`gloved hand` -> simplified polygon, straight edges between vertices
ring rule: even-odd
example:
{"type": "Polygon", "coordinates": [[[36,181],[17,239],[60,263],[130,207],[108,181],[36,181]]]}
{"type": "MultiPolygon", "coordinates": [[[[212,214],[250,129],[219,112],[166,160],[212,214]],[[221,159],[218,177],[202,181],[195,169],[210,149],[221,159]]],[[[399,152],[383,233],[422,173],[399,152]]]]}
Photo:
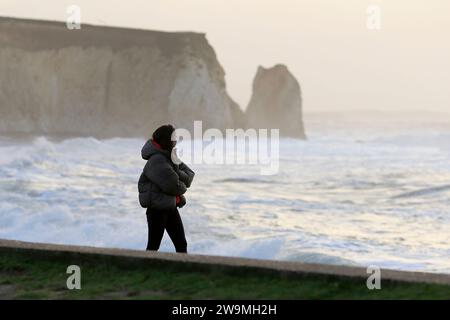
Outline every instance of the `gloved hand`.
{"type": "Polygon", "coordinates": [[[185,199],[184,195],[181,195],[176,197],[179,197],[179,200],[176,205],[177,205],[178,208],[182,208],[186,203],[186,197],[185,199]]]}

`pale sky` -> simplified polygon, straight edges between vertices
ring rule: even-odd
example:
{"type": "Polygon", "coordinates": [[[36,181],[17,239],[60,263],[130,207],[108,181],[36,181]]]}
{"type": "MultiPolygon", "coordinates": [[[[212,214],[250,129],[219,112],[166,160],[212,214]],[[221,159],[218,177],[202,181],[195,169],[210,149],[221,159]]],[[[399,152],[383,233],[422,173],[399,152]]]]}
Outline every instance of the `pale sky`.
{"type": "Polygon", "coordinates": [[[446,0],[263,0],[126,0],[0,0],[0,15],[66,21],[66,6],[73,4],[80,5],[82,22],[100,25],[120,26],[169,31],[193,31],[205,33],[226,72],[228,93],[245,109],[251,94],[251,84],[259,64],[268,67],[278,63],[286,64],[299,81],[303,91],[304,109],[308,112],[327,110],[421,110],[450,111],[450,1],[446,0]],[[381,10],[381,29],[369,30],[366,23],[368,18],[367,9],[371,5],[378,5],[381,10]]]}

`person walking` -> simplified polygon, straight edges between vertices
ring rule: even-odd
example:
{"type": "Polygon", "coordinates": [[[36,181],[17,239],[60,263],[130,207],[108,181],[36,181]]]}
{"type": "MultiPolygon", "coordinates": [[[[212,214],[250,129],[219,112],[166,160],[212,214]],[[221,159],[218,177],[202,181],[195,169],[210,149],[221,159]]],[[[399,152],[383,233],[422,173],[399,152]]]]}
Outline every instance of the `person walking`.
{"type": "Polygon", "coordinates": [[[174,136],[175,128],[169,124],[160,127],[153,132],[152,138],[147,141],[143,147],[141,153],[142,158],[147,161],[140,176],[138,183],[139,199],[140,205],[146,209],[148,229],[148,241],[146,250],[158,251],[165,231],[167,232],[175,247],[177,253],[187,253],[187,243],[183,224],[178,209],[183,207],[186,203],[185,193],[192,183],[195,174],[185,163],[176,164],[172,159],[172,153],[176,143],[174,136]]]}

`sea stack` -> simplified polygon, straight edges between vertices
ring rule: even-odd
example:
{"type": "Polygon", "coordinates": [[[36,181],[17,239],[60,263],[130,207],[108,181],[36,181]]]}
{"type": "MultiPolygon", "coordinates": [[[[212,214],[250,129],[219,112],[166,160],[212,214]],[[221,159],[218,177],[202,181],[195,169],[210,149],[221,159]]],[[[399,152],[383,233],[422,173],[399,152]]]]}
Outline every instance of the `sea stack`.
{"type": "Polygon", "coordinates": [[[298,138],[306,138],[305,133],[302,114],[302,99],[300,86],[298,82],[285,65],[278,64],[271,68],[258,67],[256,75],[253,82],[253,90],[251,99],[246,110],[247,124],[247,128],[255,128],[280,129],[280,136],[284,136],[298,138]]]}

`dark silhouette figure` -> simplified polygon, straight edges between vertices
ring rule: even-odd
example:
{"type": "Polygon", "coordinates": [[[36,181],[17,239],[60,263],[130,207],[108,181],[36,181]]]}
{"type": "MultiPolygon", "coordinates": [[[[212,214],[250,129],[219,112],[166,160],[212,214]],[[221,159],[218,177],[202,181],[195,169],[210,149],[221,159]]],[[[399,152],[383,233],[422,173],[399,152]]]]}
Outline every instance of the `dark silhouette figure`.
{"type": "Polygon", "coordinates": [[[141,152],[142,156],[147,162],[140,177],[138,184],[139,194],[139,200],[142,207],[147,208],[148,236],[147,250],[158,251],[165,229],[175,246],[176,252],[187,253],[187,242],[185,236],[184,227],[178,209],[182,207],[187,203],[184,194],[191,184],[195,173],[184,163],[176,164],[171,159],[172,149],[176,146],[176,141],[172,141],[172,135],[175,129],[172,125],[165,125],[158,128],[153,134],[151,139],[146,142],[141,152]]]}

